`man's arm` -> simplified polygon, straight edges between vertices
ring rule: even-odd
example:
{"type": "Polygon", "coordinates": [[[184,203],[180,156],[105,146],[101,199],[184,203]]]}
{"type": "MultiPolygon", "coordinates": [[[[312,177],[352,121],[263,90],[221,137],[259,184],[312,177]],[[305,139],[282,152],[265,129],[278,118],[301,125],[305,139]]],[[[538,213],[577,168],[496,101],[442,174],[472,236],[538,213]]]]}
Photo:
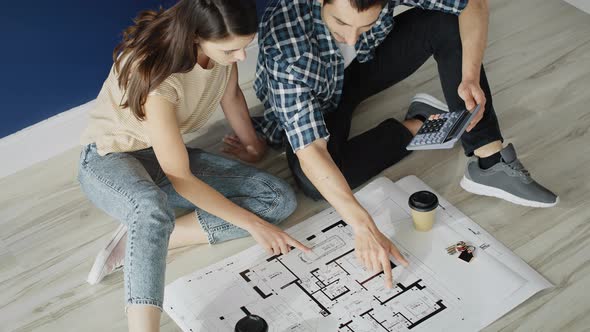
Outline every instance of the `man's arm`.
{"type": "Polygon", "coordinates": [[[462,44],[462,52],[463,56],[462,65],[462,81],[458,89],[459,96],[465,101],[465,106],[470,110],[474,108],[476,104],[480,104],[482,109],[479,113],[472,121],[467,129],[469,131],[481,120],[485,108],[486,98],[484,93],[480,86],[480,73],[485,49],[487,45],[487,39],[489,20],[489,12],[487,0],[469,0],[468,4],[463,10],[459,16],[459,26],[462,44]]]}
{"type": "Polygon", "coordinates": [[[355,238],[355,252],[360,261],[367,269],[375,271],[384,271],[386,287],[392,287],[392,275],[389,254],[400,263],[406,266],[407,262],[390,240],[379,231],[368,212],[361,206],[354,196],[346,180],[332,159],[327,148],[327,142],[329,135],[319,103],[310,87],[278,64],[271,58],[267,58],[265,67],[269,75],[269,102],[299,160],[302,169],[305,174],[322,195],[354,230],[355,238]]]}
{"type": "Polygon", "coordinates": [[[305,174],[323,196],[353,229],[355,236],[355,252],[358,258],[366,268],[372,271],[384,271],[386,286],[391,289],[393,285],[389,255],[393,256],[397,261],[404,265],[408,263],[391,241],[380,232],[369,214],[355,198],[346,180],[332,159],[327,149],[327,142],[323,139],[319,139],[296,152],[302,169],[305,174]]]}

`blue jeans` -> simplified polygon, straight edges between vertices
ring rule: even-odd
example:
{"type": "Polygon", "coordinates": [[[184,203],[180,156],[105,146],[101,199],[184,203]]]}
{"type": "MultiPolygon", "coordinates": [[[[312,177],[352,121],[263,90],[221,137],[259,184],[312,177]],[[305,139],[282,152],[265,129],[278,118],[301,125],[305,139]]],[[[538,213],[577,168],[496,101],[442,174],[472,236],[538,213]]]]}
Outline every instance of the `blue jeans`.
{"type": "MultiPolygon", "coordinates": [[[[126,252],[124,269],[125,291],[127,304],[144,304],[156,306],[162,310],[165,280],[165,271],[168,242],[175,223],[174,207],[195,210],[196,218],[207,235],[210,244],[247,236],[246,231],[200,209],[177,193],[163,172],[151,148],[134,152],[112,153],[102,156],[97,153],[95,143],[84,147],[81,153],[78,178],[82,189],[88,198],[99,208],[128,227],[126,252]]],[[[254,213],[263,219],[274,224],[278,224],[289,216],[297,206],[295,196],[289,185],[283,180],[244,164],[196,149],[187,148],[192,173],[238,205],[254,213]]]]}

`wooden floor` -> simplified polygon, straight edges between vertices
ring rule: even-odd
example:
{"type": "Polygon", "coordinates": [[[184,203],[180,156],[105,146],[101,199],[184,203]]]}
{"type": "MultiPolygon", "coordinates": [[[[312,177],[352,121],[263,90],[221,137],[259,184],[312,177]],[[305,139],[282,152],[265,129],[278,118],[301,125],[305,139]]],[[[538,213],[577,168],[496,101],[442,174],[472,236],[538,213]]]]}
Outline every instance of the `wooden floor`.
{"type": "MultiPolygon", "coordinates": [[[[534,209],[517,206],[495,199],[475,196],[463,191],[458,183],[464,171],[466,160],[460,148],[444,151],[416,153],[383,173],[393,180],[413,173],[421,178],[555,284],[555,288],[540,293],[488,327],[485,331],[590,331],[590,91],[590,16],[559,0],[490,0],[492,9],[489,43],[485,62],[494,97],[494,102],[506,140],[515,144],[521,159],[536,178],[561,196],[561,203],[553,209],[534,209]]],[[[76,181],[78,148],[0,181],[0,331],[125,331],[122,273],[112,275],[99,285],[90,286],[84,281],[96,253],[116,227],[116,223],[89,203],[82,194],[76,181]]],[[[402,118],[412,94],[423,91],[442,98],[435,63],[430,61],[409,79],[364,103],[356,115],[352,134],[357,134],[388,117],[402,118]]],[[[168,258],[167,282],[251,246],[254,240],[247,238],[211,247],[205,245],[171,252],[168,258]]],[[[325,208],[325,203],[312,202],[298,194],[299,208],[286,224],[292,225],[325,208]]],[[[259,165],[293,183],[283,155],[275,154],[259,165]]],[[[175,324],[164,313],[162,320],[162,331],[177,331],[175,324]]]]}

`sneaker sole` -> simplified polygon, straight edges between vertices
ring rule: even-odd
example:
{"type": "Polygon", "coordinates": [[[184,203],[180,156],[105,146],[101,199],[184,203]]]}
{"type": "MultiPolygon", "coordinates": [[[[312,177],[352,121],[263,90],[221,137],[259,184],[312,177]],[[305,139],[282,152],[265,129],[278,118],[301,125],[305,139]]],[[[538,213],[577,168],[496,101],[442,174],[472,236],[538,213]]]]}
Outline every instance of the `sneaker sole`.
{"type": "Polygon", "coordinates": [[[542,208],[546,208],[556,206],[559,202],[559,196],[554,203],[546,203],[535,201],[527,200],[509,193],[503,190],[479,184],[463,176],[462,180],[460,182],[461,187],[467,191],[474,194],[493,197],[499,198],[515,204],[524,206],[542,208]]]}
{"type": "Polygon", "coordinates": [[[449,112],[448,106],[446,104],[430,95],[423,93],[418,93],[412,98],[411,102],[415,102],[415,101],[424,103],[431,106],[441,110],[445,112],[449,112]]]}
{"type": "Polygon", "coordinates": [[[110,255],[112,251],[120,240],[126,233],[126,225],[120,225],[115,232],[112,240],[108,243],[106,247],[99,252],[89,273],[86,281],[92,285],[99,283],[106,275],[104,271],[106,261],[110,255]]]}

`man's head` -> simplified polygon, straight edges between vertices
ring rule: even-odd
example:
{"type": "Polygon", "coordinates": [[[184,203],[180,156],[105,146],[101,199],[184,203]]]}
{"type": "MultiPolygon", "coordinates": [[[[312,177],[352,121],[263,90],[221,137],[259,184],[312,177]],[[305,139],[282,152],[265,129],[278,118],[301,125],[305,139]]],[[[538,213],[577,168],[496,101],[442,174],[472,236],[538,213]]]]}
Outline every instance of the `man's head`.
{"type": "Polygon", "coordinates": [[[378,18],[379,14],[383,7],[387,2],[387,0],[318,0],[322,5],[322,18],[328,28],[335,39],[339,42],[354,45],[361,34],[369,30],[374,24],[378,18]]]}

